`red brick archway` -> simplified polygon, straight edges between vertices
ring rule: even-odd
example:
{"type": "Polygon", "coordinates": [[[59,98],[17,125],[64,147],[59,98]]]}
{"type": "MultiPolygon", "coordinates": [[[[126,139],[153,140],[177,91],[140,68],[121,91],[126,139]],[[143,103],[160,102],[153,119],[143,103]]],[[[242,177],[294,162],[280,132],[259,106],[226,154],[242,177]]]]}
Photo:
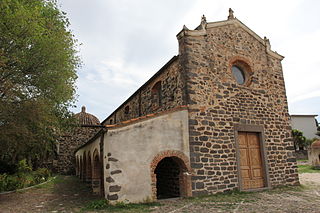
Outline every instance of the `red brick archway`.
{"type": "Polygon", "coordinates": [[[179,175],[179,184],[180,196],[183,197],[187,197],[192,196],[191,177],[192,170],[190,166],[190,162],[188,157],[186,155],[179,151],[171,150],[167,150],[169,151],[164,151],[156,155],[151,163],[150,167],[151,167],[152,192],[152,196],[155,201],[157,198],[157,180],[156,169],[158,165],[163,159],[168,158],[169,158],[175,162],[179,167],[180,172],[179,175]]]}

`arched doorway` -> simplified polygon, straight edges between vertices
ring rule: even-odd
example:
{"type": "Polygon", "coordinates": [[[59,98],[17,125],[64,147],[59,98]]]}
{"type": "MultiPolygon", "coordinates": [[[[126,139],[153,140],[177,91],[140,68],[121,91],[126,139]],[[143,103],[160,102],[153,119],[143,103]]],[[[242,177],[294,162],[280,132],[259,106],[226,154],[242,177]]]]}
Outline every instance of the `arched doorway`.
{"type": "Polygon", "coordinates": [[[101,195],[102,194],[101,189],[101,164],[99,152],[98,152],[96,148],[93,153],[93,167],[92,184],[92,188],[94,193],[97,194],[101,195]]]}
{"type": "Polygon", "coordinates": [[[179,165],[173,158],[174,157],[166,157],[160,161],[157,166],[155,170],[156,177],[157,199],[171,198],[176,197],[180,197],[180,177],[181,169],[179,165]]]}
{"type": "Polygon", "coordinates": [[[189,165],[189,160],[182,152],[176,151],[165,151],[158,154],[154,159],[151,164],[151,173],[152,185],[153,199],[161,199],[179,197],[186,197],[191,196],[191,169],[189,165]]]}
{"type": "Polygon", "coordinates": [[[92,179],[92,167],[91,154],[89,150],[88,155],[87,164],[87,168],[86,181],[90,183],[92,179]]]}

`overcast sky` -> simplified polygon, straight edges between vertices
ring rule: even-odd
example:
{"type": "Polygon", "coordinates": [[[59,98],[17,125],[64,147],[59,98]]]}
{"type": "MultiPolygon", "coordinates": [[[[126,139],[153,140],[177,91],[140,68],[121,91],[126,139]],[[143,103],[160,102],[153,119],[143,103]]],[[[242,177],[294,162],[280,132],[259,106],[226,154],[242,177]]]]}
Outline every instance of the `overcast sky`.
{"type": "Polygon", "coordinates": [[[237,0],[163,0],[159,1],[145,0],[58,0],[61,9],[66,12],[71,24],[71,30],[81,44],[80,55],[84,64],[78,72],[77,89],[78,97],[77,108],[71,110],[78,113],[82,105],[86,106],[88,112],[94,114],[102,121],[166,63],[172,57],[178,54],[178,44],[176,36],[184,24],[191,30],[200,24],[201,15],[205,15],[208,22],[226,20],[229,6],[234,10],[234,15],[262,38],[265,36],[270,39],[271,49],[286,57],[282,62],[289,104],[289,110],[291,114],[320,114],[320,11],[320,0],[270,0],[266,1],[250,0],[241,1],[237,0]]]}

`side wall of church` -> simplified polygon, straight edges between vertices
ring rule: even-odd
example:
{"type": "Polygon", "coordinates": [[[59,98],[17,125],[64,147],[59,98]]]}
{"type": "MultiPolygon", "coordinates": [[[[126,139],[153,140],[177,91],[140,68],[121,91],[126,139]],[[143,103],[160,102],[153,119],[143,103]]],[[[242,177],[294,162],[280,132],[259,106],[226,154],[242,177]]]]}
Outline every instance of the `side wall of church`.
{"type": "Polygon", "coordinates": [[[192,177],[192,185],[193,195],[205,194],[235,189],[239,186],[239,179],[237,166],[236,145],[236,133],[235,129],[237,125],[245,125],[258,126],[263,128],[265,152],[269,178],[269,186],[285,185],[298,183],[296,161],[293,155],[293,148],[283,73],[280,59],[268,55],[265,44],[258,40],[246,31],[235,25],[231,24],[226,26],[211,28],[197,35],[186,35],[179,38],[179,58],[187,77],[187,89],[189,109],[189,121],[190,163],[196,174],[192,177]],[[239,60],[244,61],[251,67],[252,73],[249,84],[239,85],[234,78],[231,70],[232,62],[239,60]]]}
{"type": "Polygon", "coordinates": [[[189,157],[188,111],[186,110],[172,112],[121,127],[112,128],[108,130],[104,137],[104,166],[105,194],[106,198],[112,202],[119,201],[142,202],[150,201],[155,199],[155,175],[153,170],[158,164],[153,165],[155,159],[159,161],[165,157],[176,156],[185,161],[186,166],[189,166],[189,157]]]}
{"type": "Polygon", "coordinates": [[[182,105],[182,97],[183,83],[182,79],[179,65],[178,60],[174,59],[175,60],[169,62],[164,67],[160,74],[145,85],[143,86],[131,97],[121,107],[111,114],[108,118],[103,124],[107,125],[109,124],[113,124],[128,120],[149,114],[153,113],[167,110],[182,105]],[[161,94],[160,101],[156,100],[155,99],[152,93],[152,89],[155,84],[161,80],[161,94]],[[126,106],[130,110],[126,112],[126,106]]]}

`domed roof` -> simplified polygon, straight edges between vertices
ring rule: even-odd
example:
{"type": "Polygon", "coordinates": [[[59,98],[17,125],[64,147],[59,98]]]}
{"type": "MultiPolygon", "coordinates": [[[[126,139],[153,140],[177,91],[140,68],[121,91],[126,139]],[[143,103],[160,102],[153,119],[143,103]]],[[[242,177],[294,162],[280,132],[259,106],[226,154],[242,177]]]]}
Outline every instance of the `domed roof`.
{"type": "Polygon", "coordinates": [[[311,144],[312,149],[313,148],[320,149],[320,140],[317,140],[315,141],[311,144]]]}
{"type": "Polygon", "coordinates": [[[93,115],[89,113],[86,112],[86,107],[84,106],[82,106],[82,108],[81,112],[74,115],[74,117],[78,120],[78,124],[81,125],[99,125],[100,123],[99,119],[93,115]]]}

